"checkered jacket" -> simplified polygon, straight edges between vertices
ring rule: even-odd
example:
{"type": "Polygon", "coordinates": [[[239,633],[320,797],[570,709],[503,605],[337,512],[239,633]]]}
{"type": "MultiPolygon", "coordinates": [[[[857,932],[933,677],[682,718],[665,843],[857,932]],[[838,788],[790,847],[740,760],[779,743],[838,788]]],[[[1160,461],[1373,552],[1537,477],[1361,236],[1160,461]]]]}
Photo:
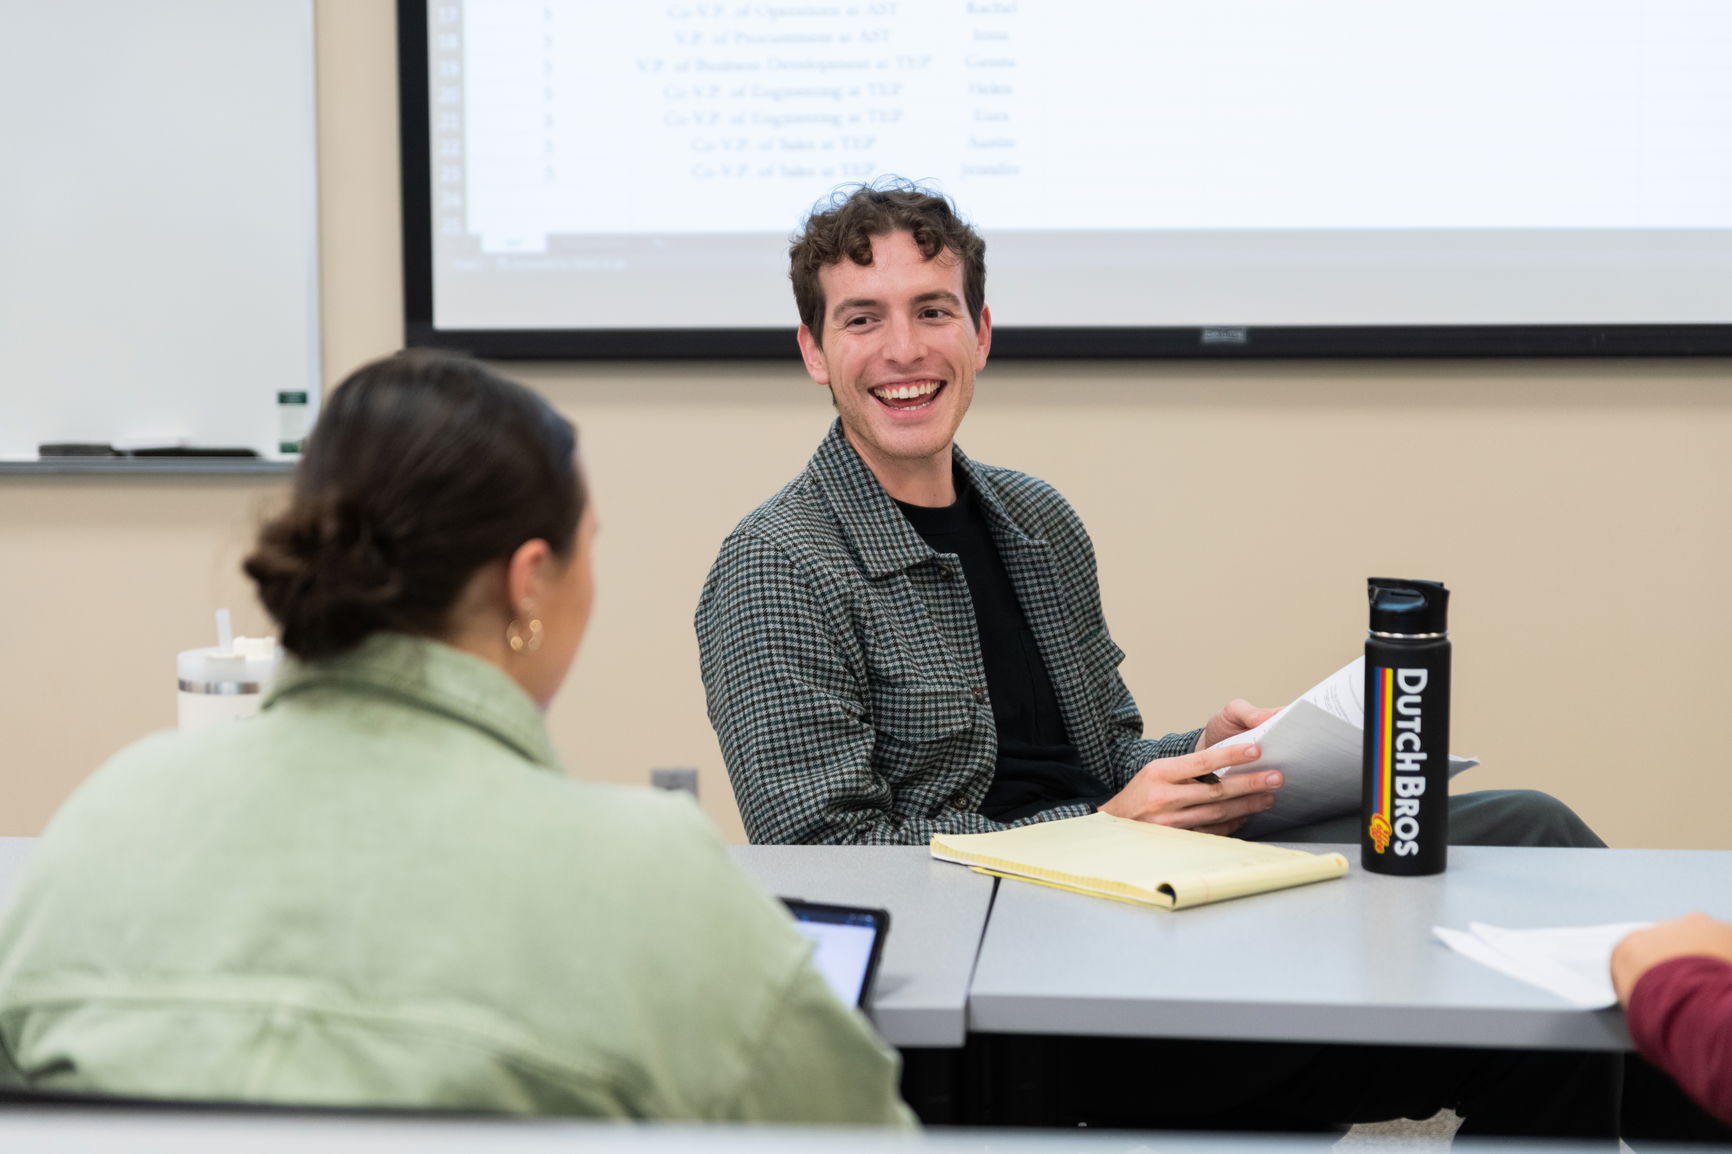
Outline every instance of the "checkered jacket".
{"type": "MultiPolygon", "coordinates": [[[[695,620],[708,707],[750,839],[758,843],[925,844],[931,835],[1004,828],[976,812],[994,776],[997,744],[970,595],[956,556],[937,553],[922,540],[843,436],[838,421],[800,476],[743,520],[724,542],[704,587],[695,620]]],[[[1080,520],[1052,486],[1024,474],[974,463],[953,449],[977,495],[1054,685],[1067,731],[1086,769],[1116,790],[1150,759],[1191,752],[1198,731],[1144,740],[1140,715],[1117,670],[1124,654],[1112,641],[1102,615],[1092,545],[1080,520]]],[[[1079,816],[1091,807],[1075,802],[1026,820],[1079,816]]]]}

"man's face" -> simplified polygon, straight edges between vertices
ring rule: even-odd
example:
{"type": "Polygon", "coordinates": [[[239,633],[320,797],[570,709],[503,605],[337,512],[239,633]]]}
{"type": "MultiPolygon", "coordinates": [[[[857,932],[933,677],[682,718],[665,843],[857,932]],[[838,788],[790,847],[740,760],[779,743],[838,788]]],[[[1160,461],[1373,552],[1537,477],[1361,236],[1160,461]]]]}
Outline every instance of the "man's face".
{"type": "Polygon", "coordinates": [[[923,258],[910,233],[903,231],[872,238],[872,264],[864,267],[846,259],[819,270],[826,311],[821,321],[822,340],[803,324],[798,337],[806,367],[813,380],[830,388],[849,442],[882,480],[885,468],[898,473],[922,461],[940,461],[948,471],[951,441],[972,399],[975,374],[986,365],[990,342],[990,315],[984,308],[978,328],[972,323],[964,300],[962,262],[946,249],[929,261],[923,258]]]}

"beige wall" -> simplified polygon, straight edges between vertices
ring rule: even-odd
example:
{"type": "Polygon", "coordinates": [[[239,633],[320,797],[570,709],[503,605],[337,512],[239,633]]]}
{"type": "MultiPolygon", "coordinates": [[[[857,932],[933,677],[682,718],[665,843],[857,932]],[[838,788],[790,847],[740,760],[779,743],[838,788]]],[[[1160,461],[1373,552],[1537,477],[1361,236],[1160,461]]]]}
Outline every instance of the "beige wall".
{"type": "MultiPolygon", "coordinates": [[[[1234,694],[1277,705],[1356,653],[1364,624],[1363,578],[1372,573],[1446,578],[1455,591],[1456,747],[1485,759],[1461,785],[1543,787],[1569,800],[1616,845],[1732,848],[1732,788],[1715,737],[1732,648],[1726,496],[1732,485],[1732,366],[1725,361],[997,364],[985,375],[962,441],[976,458],[1025,468],[1054,482],[1081,511],[1096,538],[1108,612],[1151,727],[1190,727],[1234,694]]],[[[825,396],[800,373],[791,339],[785,363],[537,365],[517,371],[580,422],[601,516],[598,616],[582,657],[550,717],[555,740],[577,776],[640,783],[653,765],[697,765],[706,808],[731,838],[740,828],[704,709],[689,616],[715,546],[735,520],[799,469],[829,420],[825,396]]],[[[0,496],[0,834],[35,834],[61,800],[105,755],[144,732],[173,724],[172,654],[207,641],[211,608],[231,604],[247,630],[264,625],[236,570],[251,529],[284,487],[273,480],[3,478],[0,496]]],[[[325,369],[328,382],[401,339],[392,21],[389,0],[323,0],[318,4],[325,369]]]]}

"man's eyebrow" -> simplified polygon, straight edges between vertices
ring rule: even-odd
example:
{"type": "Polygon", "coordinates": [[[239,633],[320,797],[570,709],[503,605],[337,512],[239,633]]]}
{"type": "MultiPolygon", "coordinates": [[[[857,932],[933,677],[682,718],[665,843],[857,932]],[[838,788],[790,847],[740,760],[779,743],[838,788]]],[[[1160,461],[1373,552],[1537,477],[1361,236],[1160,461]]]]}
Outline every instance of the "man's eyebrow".
{"type": "Polygon", "coordinates": [[[878,307],[880,302],[873,298],[850,298],[836,302],[831,311],[831,316],[838,316],[847,311],[859,308],[871,308],[878,307]]]}

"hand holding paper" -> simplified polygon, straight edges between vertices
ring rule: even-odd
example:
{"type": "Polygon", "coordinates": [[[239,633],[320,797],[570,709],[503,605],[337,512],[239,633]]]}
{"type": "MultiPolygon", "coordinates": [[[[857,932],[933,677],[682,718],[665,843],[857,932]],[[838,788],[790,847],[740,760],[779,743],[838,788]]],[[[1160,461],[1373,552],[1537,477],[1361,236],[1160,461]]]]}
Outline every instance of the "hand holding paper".
{"type": "MultiPolygon", "coordinates": [[[[1361,656],[1305,692],[1300,698],[1261,725],[1221,741],[1220,746],[1257,742],[1262,748],[1261,758],[1248,766],[1235,766],[1220,772],[1224,775],[1237,772],[1279,770],[1286,776],[1274,809],[1253,816],[1239,832],[1245,837],[1264,837],[1288,829],[1353,812],[1360,806],[1363,746],[1364,662],[1361,656]]],[[[1479,763],[1477,759],[1449,755],[1450,777],[1479,763]]]]}
{"type": "Polygon", "coordinates": [[[1250,816],[1273,805],[1272,790],[1279,788],[1280,776],[1263,773],[1230,773],[1235,768],[1243,768],[1257,755],[1254,747],[1224,743],[1189,754],[1154,760],[1144,765],[1121,791],[1099,806],[1099,811],[1123,819],[1153,823],[1223,835],[1235,832],[1250,816]]]}
{"type": "Polygon", "coordinates": [[[1242,699],[1234,699],[1208,721],[1201,736],[1199,748],[1205,749],[1226,743],[1231,739],[1248,732],[1272,718],[1279,710],[1260,708],[1242,699]]]}
{"type": "Polygon", "coordinates": [[[1453,949],[1499,971],[1549,991],[1583,1009],[1601,1009],[1617,1004],[1609,963],[1614,946],[1628,934],[1644,927],[1647,923],[1620,923],[1594,926],[1520,930],[1503,928],[1472,922],[1466,932],[1434,925],[1433,934],[1453,949]]]}

